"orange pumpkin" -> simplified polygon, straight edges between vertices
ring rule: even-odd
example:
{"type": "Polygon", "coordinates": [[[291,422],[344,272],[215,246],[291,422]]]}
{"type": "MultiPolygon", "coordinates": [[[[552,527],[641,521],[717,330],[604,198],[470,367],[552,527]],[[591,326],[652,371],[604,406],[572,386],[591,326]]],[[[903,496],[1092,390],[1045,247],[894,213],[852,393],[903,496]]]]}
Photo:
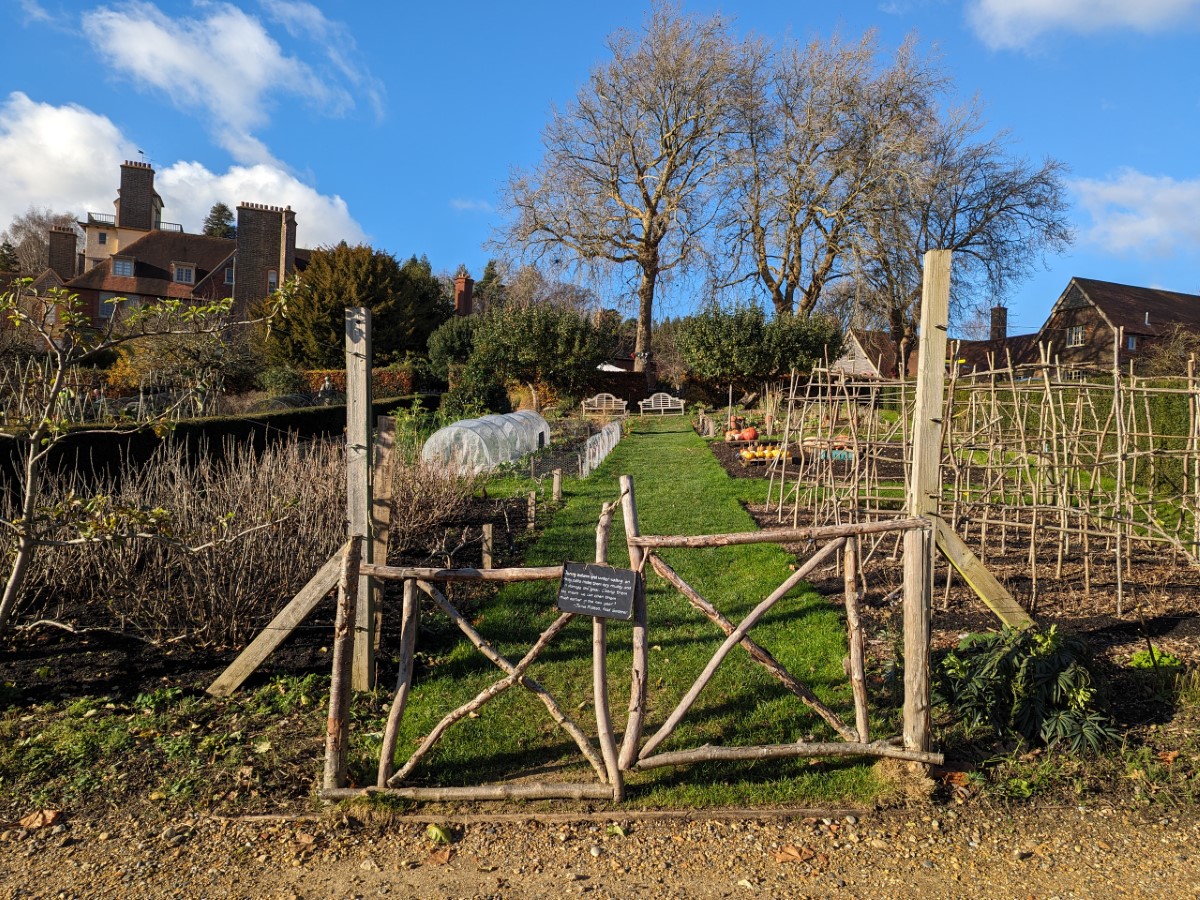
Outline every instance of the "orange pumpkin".
{"type": "Polygon", "coordinates": [[[752,441],[757,440],[758,436],[757,430],[752,426],[745,429],[741,432],[741,440],[752,441]]]}

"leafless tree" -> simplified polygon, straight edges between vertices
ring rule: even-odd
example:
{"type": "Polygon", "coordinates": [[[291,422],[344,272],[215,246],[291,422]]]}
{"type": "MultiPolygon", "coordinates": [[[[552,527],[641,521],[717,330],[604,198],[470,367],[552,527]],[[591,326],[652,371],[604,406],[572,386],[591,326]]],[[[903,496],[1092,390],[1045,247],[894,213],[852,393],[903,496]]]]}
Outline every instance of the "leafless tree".
{"type": "Polygon", "coordinates": [[[713,217],[714,173],[722,158],[722,141],[733,122],[727,110],[739,81],[740,53],[723,18],[685,15],[668,3],[654,3],[641,33],[617,32],[607,42],[612,58],[596,67],[576,97],[564,110],[554,109],[543,133],[544,157],[533,171],[515,173],[504,190],[510,221],[495,243],[521,249],[530,259],[567,257],[583,265],[615,266],[632,272],[637,281],[638,324],[636,343],[636,369],[644,371],[651,353],[655,291],[661,279],[692,264],[713,217]]]}
{"type": "Polygon", "coordinates": [[[789,42],[778,54],[759,43],[748,48],[746,84],[735,105],[734,147],[722,174],[728,202],[721,220],[721,244],[735,248],[732,258],[733,281],[754,280],[765,291],[777,314],[811,315],[825,288],[849,273],[865,218],[877,202],[877,195],[902,176],[931,108],[948,81],[931,58],[920,56],[916,37],[909,37],[886,66],[880,67],[877,36],[871,31],[856,43],[814,40],[805,46],[789,42]]]}
{"type": "Polygon", "coordinates": [[[49,267],[49,242],[48,233],[53,226],[70,226],[79,236],[79,229],[74,215],[67,213],[57,213],[47,208],[30,206],[25,213],[15,216],[8,228],[0,234],[0,242],[7,241],[14,246],[21,273],[29,275],[39,275],[49,267]]]}
{"type": "Polygon", "coordinates": [[[1064,249],[1072,239],[1062,178],[1067,168],[1061,162],[1048,158],[1037,165],[1009,153],[1007,133],[981,138],[985,126],[975,103],[929,120],[923,129],[928,138],[909,156],[864,223],[865,237],[858,247],[855,271],[861,292],[886,320],[901,359],[908,357],[919,313],[923,254],[930,249],[954,250],[952,317],[961,317],[974,304],[1003,297],[1011,284],[1024,278],[1042,264],[1046,254],[1064,249]]]}

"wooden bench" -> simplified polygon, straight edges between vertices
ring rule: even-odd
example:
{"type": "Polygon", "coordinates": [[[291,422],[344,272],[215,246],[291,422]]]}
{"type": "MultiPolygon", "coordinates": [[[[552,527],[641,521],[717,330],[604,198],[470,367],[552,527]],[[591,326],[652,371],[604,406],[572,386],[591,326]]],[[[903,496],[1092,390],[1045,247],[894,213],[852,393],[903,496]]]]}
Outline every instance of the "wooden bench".
{"type": "Polygon", "coordinates": [[[627,401],[616,397],[609,393],[602,392],[584,401],[581,405],[582,412],[587,415],[625,416],[627,412],[627,401]]]}
{"type": "Polygon", "coordinates": [[[647,399],[639,401],[639,408],[642,415],[654,413],[661,415],[684,413],[684,401],[663,392],[657,392],[647,399]]]}

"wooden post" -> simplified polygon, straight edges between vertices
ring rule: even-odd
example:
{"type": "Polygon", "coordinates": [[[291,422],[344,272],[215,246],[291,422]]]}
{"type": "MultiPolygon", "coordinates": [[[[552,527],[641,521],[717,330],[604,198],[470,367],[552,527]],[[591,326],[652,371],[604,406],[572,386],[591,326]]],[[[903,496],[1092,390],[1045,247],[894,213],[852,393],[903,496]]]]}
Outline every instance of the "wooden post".
{"type": "MultiPolygon", "coordinates": [[[[593,696],[597,726],[597,735],[609,780],[613,787],[613,798],[616,803],[624,800],[624,786],[619,764],[619,755],[612,726],[608,687],[607,662],[607,620],[601,617],[593,617],[593,696]]],[[[616,503],[604,503],[596,530],[596,544],[595,563],[603,565],[608,565],[608,541],[616,503]]]]}
{"type": "MultiPolygon", "coordinates": [[[[387,564],[392,508],[395,449],[396,421],[394,417],[382,416],[377,418],[374,442],[371,482],[371,549],[369,560],[387,564]]],[[[383,583],[375,579],[370,579],[371,588],[370,601],[372,612],[372,656],[378,654],[382,632],[383,608],[383,583]]]]}
{"type": "Polygon", "coordinates": [[[925,253],[916,395],[912,426],[913,442],[912,471],[907,502],[909,515],[929,518],[931,528],[906,532],[904,540],[904,636],[905,660],[904,743],[909,750],[929,751],[930,741],[930,638],[932,590],[932,524],[938,510],[941,491],[940,466],[948,319],[951,252],[934,250],[925,253]]]}
{"type": "Polygon", "coordinates": [[[389,716],[382,742],[377,781],[378,787],[386,787],[393,772],[396,745],[408,698],[411,690],[416,638],[420,609],[416,580],[409,578],[404,580],[400,654],[399,656],[396,693],[389,716]]]}
{"type": "Polygon", "coordinates": [[[535,528],[536,520],[536,491],[530,491],[527,500],[527,530],[532,532],[535,528]]]}
{"type": "MultiPolygon", "coordinates": [[[[648,648],[647,613],[644,576],[639,575],[633,606],[631,694],[628,717],[619,759],[620,770],[630,770],[636,761],[645,713],[648,673],[648,648]]],[[[622,509],[630,566],[634,570],[642,574],[645,550],[630,542],[630,538],[640,536],[632,476],[624,475],[619,478],[622,509]]]]}
{"type": "Polygon", "coordinates": [[[493,524],[489,522],[482,525],[482,551],[481,568],[485,569],[489,569],[493,568],[493,553],[494,547],[493,528],[493,524]]]}
{"type": "Polygon", "coordinates": [[[555,468],[552,473],[552,501],[557,504],[562,502],[563,498],[563,491],[562,486],[563,472],[561,468],[555,468]]]}
{"type": "Polygon", "coordinates": [[[352,536],[345,548],[339,586],[332,655],[332,670],[327,728],[324,779],[324,789],[345,787],[351,683],[351,667],[355,632],[354,625],[358,596],[359,568],[364,540],[352,536]]]}
{"type": "MultiPolygon", "coordinates": [[[[372,352],[371,343],[371,311],[366,308],[346,308],[345,320],[346,392],[347,396],[346,459],[348,536],[370,538],[372,510],[371,461],[371,412],[372,408],[371,387],[372,352]]],[[[358,586],[359,599],[353,624],[354,645],[352,675],[352,685],[355,690],[370,690],[374,685],[374,622],[373,583],[369,576],[360,576],[358,586]]],[[[363,552],[365,563],[375,562],[373,540],[367,540],[363,552]]]]}
{"type": "Polygon", "coordinates": [[[847,615],[849,655],[849,671],[855,704],[857,741],[869,744],[868,701],[865,676],[865,658],[864,639],[859,612],[860,600],[859,586],[858,537],[848,537],[843,549],[844,565],[844,593],[847,615]]]}

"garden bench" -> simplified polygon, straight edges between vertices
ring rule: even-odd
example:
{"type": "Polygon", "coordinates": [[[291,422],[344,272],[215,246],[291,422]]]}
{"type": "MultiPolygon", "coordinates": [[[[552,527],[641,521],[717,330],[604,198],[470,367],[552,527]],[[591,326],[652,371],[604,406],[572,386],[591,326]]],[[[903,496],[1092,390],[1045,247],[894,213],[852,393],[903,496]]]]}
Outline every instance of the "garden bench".
{"type": "Polygon", "coordinates": [[[647,399],[639,401],[640,414],[656,413],[660,415],[671,414],[684,414],[684,401],[663,392],[657,392],[647,399]]]}
{"type": "Polygon", "coordinates": [[[581,405],[582,412],[587,415],[625,416],[627,411],[627,401],[616,397],[609,393],[602,392],[584,401],[581,405]]]}

